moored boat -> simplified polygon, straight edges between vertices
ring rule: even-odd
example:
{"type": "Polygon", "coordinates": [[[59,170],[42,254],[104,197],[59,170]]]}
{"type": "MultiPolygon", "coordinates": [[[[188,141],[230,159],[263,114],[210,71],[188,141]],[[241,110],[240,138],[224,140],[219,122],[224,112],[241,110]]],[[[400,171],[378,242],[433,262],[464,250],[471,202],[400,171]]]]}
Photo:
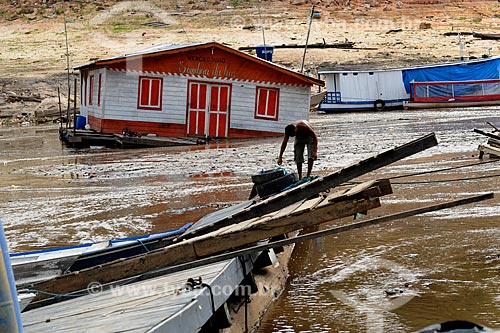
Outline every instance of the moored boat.
{"type": "Polygon", "coordinates": [[[192,225],[189,223],[178,229],[151,234],[142,235],[94,243],[89,243],[70,246],[10,254],[10,258],[12,266],[14,272],[15,282],[18,289],[29,284],[36,283],[54,278],[65,273],[79,270],[101,264],[106,262],[144,253],[165,246],[170,243],[175,237],[184,232],[192,225]]]}
{"type": "Polygon", "coordinates": [[[500,57],[486,58],[421,66],[386,69],[349,69],[319,70],[317,74],[326,81],[326,95],[316,109],[329,113],[353,111],[382,111],[392,109],[402,109],[408,107],[423,107],[430,108],[500,104],[500,88],[498,88],[500,57]]]}
{"type": "Polygon", "coordinates": [[[500,38],[500,34],[496,33],[478,33],[474,32],[472,33],[473,37],[478,38],[485,40],[499,40],[500,38]]]}
{"type": "Polygon", "coordinates": [[[500,105],[500,79],[494,79],[490,80],[449,81],[423,82],[411,82],[411,99],[403,104],[405,108],[430,108],[453,107],[462,107],[492,105],[500,105]]]}

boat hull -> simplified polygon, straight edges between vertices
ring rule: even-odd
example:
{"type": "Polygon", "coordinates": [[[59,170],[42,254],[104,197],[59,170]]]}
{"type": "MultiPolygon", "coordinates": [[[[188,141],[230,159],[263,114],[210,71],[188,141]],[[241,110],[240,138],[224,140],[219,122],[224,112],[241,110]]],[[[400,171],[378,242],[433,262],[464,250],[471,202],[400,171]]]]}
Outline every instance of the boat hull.
{"type": "Polygon", "coordinates": [[[364,102],[348,103],[350,102],[342,103],[334,103],[336,104],[328,103],[320,103],[316,110],[321,111],[327,113],[341,113],[345,112],[368,111],[378,111],[376,112],[391,110],[403,109],[403,101],[389,102],[384,102],[383,107],[376,107],[374,101],[370,102],[364,102]]]}
{"type": "Polygon", "coordinates": [[[446,108],[469,107],[485,106],[489,106],[500,105],[500,100],[492,100],[488,101],[473,101],[451,102],[411,102],[405,103],[404,108],[407,109],[425,109],[446,108]]]}

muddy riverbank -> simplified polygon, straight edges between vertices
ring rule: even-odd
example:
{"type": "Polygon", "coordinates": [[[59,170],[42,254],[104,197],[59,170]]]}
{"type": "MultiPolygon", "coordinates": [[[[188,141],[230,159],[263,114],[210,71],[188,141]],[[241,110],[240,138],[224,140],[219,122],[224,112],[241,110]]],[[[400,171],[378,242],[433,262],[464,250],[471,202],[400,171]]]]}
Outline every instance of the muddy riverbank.
{"type": "MultiPolygon", "coordinates": [[[[57,125],[0,129],[0,214],[11,249],[16,252],[127,236],[175,228],[196,220],[207,213],[246,200],[251,187],[250,176],[258,171],[275,167],[281,138],[265,138],[241,141],[233,140],[215,142],[205,146],[125,150],[99,148],[76,150],[62,147],[57,136],[57,125]]],[[[288,288],[264,320],[261,332],[361,332],[367,328],[367,310],[354,307],[333,296],[330,290],[343,291],[359,300],[380,297],[380,292],[397,292],[412,299],[392,311],[377,312],[386,332],[410,331],[435,322],[457,318],[475,321],[500,329],[500,283],[497,275],[500,267],[500,198],[494,200],[411,218],[379,227],[368,228],[297,246],[290,268],[288,288]],[[388,267],[377,267],[378,257],[410,272],[411,281],[403,281],[388,267]]],[[[490,191],[499,192],[499,164],[486,158],[484,164],[479,164],[477,146],[487,139],[473,132],[474,127],[490,131],[486,121],[500,125],[499,108],[474,108],[461,110],[409,111],[328,115],[312,113],[311,120],[319,135],[319,156],[313,174],[322,175],[432,132],[436,133],[440,145],[355,180],[398,176],[452,167],[460,167],[440,172],[393,179],[394,194],[383,198],[383,207],[370,213],[370,217],[490,191]]],[[[291,146],[285,156],[285,168],[294,171],[291,146]]],[[[352,221],[348,219],[330,225],[352,221]]]]}

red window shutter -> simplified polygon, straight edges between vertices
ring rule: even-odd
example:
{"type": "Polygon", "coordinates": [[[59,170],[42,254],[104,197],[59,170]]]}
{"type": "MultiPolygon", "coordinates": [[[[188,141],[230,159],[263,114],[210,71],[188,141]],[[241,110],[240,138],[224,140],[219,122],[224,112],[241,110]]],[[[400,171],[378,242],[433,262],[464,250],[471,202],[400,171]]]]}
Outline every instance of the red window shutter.
{"type": "Polygon", "coordinates": [[[97,105],[100,106],[101,102],[101,95],[102,79],[102,75],[100,72],[98,79],[98,92],[97,101],[97,105]]]}
{"type": "Polygon", "coordinates": [[[86,106],[86,91],[87,85],[86,81],[86,77],[85,75],[84,77],[82,72],[81,85],[81,91],[80,100],[81,105],[86,106]]]}
{"type": "Polygon", "coordinates": [[[273,90],[270,90],[269,93],[267,108],[267,116],[274,118],[276,118],[277,104],[277,92],[273,90]]]}
{"type": "Polygon", "coordinates": [[[141,79],[140,99],[140,105],[143,106],[148,106],[149,104],[150,84],[150,80],[148,79],[141,79]]]}
{"type": "Polygon", "coordinates": [[[261,89],[259,89],[258,99],[257,114],[257,115],[261,116],[265,116],[266,115],[266,111],[267,97],[268,93],[267,90],[261,89]]]}
{"type": "Polygon", "coordinates": [[[93,100],[94,84],[94,75],[91,75],[90,77],[90,81],[89,98],[89,105],[91,105],[93,104],[93,100]]]}
{"type": "Polygon", "coordinates": [[[158,107],[160,106],[160,102],[159,98],[160,94],[160,80],[156,79],[152,79],[154,80],[151,80],[151,93],[150,106],[154,107],[158,107]]]}

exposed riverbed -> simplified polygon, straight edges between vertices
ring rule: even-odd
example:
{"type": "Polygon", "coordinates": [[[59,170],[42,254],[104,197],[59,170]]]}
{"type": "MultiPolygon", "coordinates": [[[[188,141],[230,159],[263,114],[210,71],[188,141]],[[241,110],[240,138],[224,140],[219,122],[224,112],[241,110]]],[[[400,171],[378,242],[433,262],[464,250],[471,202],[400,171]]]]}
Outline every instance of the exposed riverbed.
{"type": "MultiPolygon", "coordinates": [[[[268,138],[240,141],[222,141],[204,146],[125,150],[97,148],[77,150],[62,147],[58,139],[57,126],[0,129],[0,213],[11,250],[15,252],[149,233],[179,227],[217,209],[238,203],[248,198],[251,187],[250,176],[263,169],[275,168],[281,138],[268,138]]],[[[409,332],[433,323],[453,319],[469,320],[500,329],[500,200],[497,196],[492,200],[414,217],[297,245],[291,265],[289,284],[282,296],[264,319],[260,332],[365,332],[409,332]]],[[[473,132],[474,128],[490,131],[486,121],[500,126],[500,111],[497,107],[480,109],[339,114],[335,115],[313,114],[310,119],[319,136],[319,155],[313,174],[323,175],[432,132],[436,133],[440,145],[361,177],[355,181],[404,175],[452,167],[460,168],[392,180],[394,194],[382,198],[382,207],[369,213],[367,218],[487,192],[498,192],[500,171],[498,162],[479,164],[477,145],[487,142],[487,138],[473,132]]],[[[293,172],[292,149],[290,145],[285,156],[285,167],[293,172]]],[[[346,220],[331,222],[329,226],[353,221],[346,220]]],[[[486,156],[484,162],[493,161],[486,156]]]]}

